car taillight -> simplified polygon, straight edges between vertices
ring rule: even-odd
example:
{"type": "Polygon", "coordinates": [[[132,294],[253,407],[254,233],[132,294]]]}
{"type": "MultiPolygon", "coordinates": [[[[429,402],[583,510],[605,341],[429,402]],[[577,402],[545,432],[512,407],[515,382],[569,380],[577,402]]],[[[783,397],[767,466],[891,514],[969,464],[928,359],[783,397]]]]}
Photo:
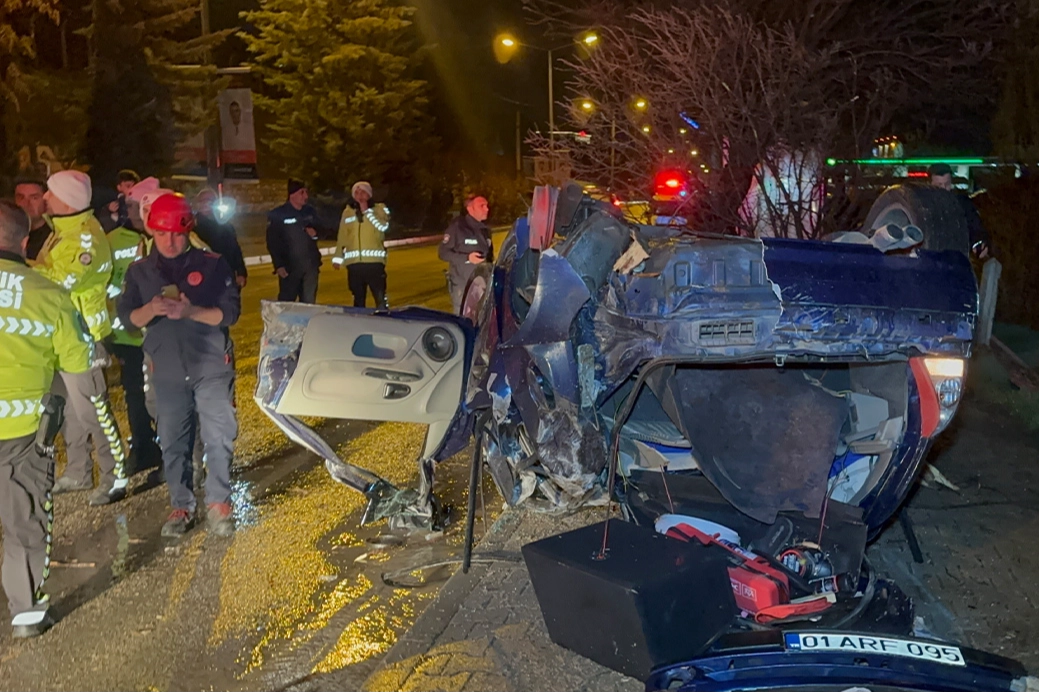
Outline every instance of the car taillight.
{"type": "Polygon", "coordinates": [[[965,372],[965,360],[957,358],[929,357],[920,357],[909,360],[920,396],[921,414],[921,436],[930,437],[942,431],[948,425],[956,411],[962,395],[965,372]]]}

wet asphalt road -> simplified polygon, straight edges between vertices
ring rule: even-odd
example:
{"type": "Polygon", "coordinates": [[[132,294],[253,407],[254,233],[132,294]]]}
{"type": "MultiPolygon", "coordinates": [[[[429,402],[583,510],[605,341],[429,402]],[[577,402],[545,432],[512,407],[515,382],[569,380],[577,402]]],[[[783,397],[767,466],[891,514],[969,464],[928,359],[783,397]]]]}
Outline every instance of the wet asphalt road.
{"type": "MultiPolygon", "coordinates": [[[[107,508],[89,508],[85,492],[56,497],[52,575],[46,586],[59,623],[46,635],[29,641],[12,641],[5,599],[0,600],[0,688],[11,690],[101,690],[282,689],[303,683],[310,687],[356,688],[453,571],[453,566],[414,572],[410,569],[459,555],[462,529],[457,521],[442,535],[401,539],[380,534],[382,526],[359,528],[364,497],[332,481],[314,456],[289,443],[252,402],[261,325],[259,301],[276,296],[276,283],[268,267],[255,267],[243,295],[243,317],[232,330],[236,345],[240,434],[236,445],[233,505],[239,529],[233,538],[209,537],[201,526],[176,543],[158,535],[168,510],[166,490],[148,471],[134,475],[129,499],[107,508]],[[404,577],[387,585],[382,576],[395,571],[404,577]]],[[[405,423],[315,422],[344,459],[369,468],[400,485],[412,485],[425,427],[405,423]]],[[[391,250],[388,269],[390,304],[450,309],[443,272],[434,246],[391,250]]],[[[464,455],[444,463],[438,471],[438,490],[447,503],[463,508],[469,460],[464,455]]],[[[350,303],[344,274],[324,265],[318,299],[322,303],[350,303]]],[[[127,429],[120,389],[112,387],[112,397],[124,434],[127,429]]],[[[501,504],[489,481],[484,491],[492,518],[501,504]]]]}

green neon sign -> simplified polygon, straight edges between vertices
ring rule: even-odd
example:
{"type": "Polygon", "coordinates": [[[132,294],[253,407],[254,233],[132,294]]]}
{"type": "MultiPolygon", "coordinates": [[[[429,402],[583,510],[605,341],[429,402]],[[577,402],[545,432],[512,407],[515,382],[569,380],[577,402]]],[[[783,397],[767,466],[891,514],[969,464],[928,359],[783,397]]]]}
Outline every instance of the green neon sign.
{"type": "Polygon", "coordinates": [[[845,160],[840,160],[833,158],[826,159],[827,165],[832,166],[839,164],[853,164],[863,166],[926,166],[943,163],[951,166],[962,165],[983,165],[986,161],[982,158],[918,158],[884,159],[877,158],[845,160]]]}

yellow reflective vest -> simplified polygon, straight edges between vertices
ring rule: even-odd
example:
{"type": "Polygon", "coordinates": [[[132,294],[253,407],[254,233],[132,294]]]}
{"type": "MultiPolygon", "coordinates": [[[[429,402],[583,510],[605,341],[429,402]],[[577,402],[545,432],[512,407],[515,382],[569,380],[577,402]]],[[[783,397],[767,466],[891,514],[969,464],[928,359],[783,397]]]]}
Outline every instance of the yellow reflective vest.
{"type": "Polygon", "coordinates": [[[332,261],[335,266],[365,262],[386,263],[386,250],[384,244],[384,236],[389,227],[389,210],[382,204],[376,204],[362,213],[357,212],[354,207],[348,205],[345,209],[339,229],[337,247],[332,261]]]}
{"type": "Polygon", "coordinates": [[[42,398],[50,390],[55,371],[80,373],[89,369],[93,356],[93,343],[79,314],[75,308],[69,292],[30,269],[18,256],[0,251],[0,385],[0,439],[9,440],[35,434],[39,424],[42,398]]]}
{"type": "Polygon", "coordinates": [[[49,217],[48,221],[52,228],[52,232],[43,245],[33,266],[41,275],[71,292],[73,303],[82,315],[93,338],[99,342],[109,335],[112,330],[107,301],[108,288],[113,269],[112,256],[108,241],[99,223],[90,209],[73,215],[49,217]]]}
{"type": "Polygon", "coordinates": [[[141,347],[143,343],[143,332],[133,325],[123,325],[118,317],[115,306],[117,297],[124,291],[126,272],[131,264],[144,257],[145,249],[144,237],[137,231],[123,227],[119,227],[106,234],[113,256],[113,271],[108,290],[108,305],[109,313],[112,317],[112,338],[114,343],[141,347]]]}

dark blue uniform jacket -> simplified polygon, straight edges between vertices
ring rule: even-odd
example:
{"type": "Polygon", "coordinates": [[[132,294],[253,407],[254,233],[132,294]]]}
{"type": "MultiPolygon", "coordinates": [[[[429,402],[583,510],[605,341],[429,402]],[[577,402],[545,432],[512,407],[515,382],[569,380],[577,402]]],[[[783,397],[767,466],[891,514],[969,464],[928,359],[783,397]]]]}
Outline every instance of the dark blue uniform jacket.
{"type": "Polygon", "coordinates": [[[297,210],[287,202],[268,213],[268,222],[266,234],[267,245],[274,269],[283,268],[292,274],[306,273],[318,269],[321,264],[321,256],[316,240],[311,238],[305,229],[310,226],[318,232],[322,228],[316,210],[309,204],[297,210]]]}
{"type": "Polygon", "coordinates": [[[238,319],[241,311],[240,294],[230,267],[221,256],[192,248],[177,258],[165,258],[154,247],[148,256],[132,264],[127,271],[124,291],[117,305],[120,320],[129,326],[131,312],[151,301],[154,296],[161,294],[163,286],[175,284],[194,306],[220,308],[224,314],[221,326],[211,326],[188,319],[175,320],[165,317],[156,317],[146,328],[143,349],[152,358],[155,380],[197,380],[210,376],[224,375],[234,371],[232,345],[228,330],[238,319]]]}

